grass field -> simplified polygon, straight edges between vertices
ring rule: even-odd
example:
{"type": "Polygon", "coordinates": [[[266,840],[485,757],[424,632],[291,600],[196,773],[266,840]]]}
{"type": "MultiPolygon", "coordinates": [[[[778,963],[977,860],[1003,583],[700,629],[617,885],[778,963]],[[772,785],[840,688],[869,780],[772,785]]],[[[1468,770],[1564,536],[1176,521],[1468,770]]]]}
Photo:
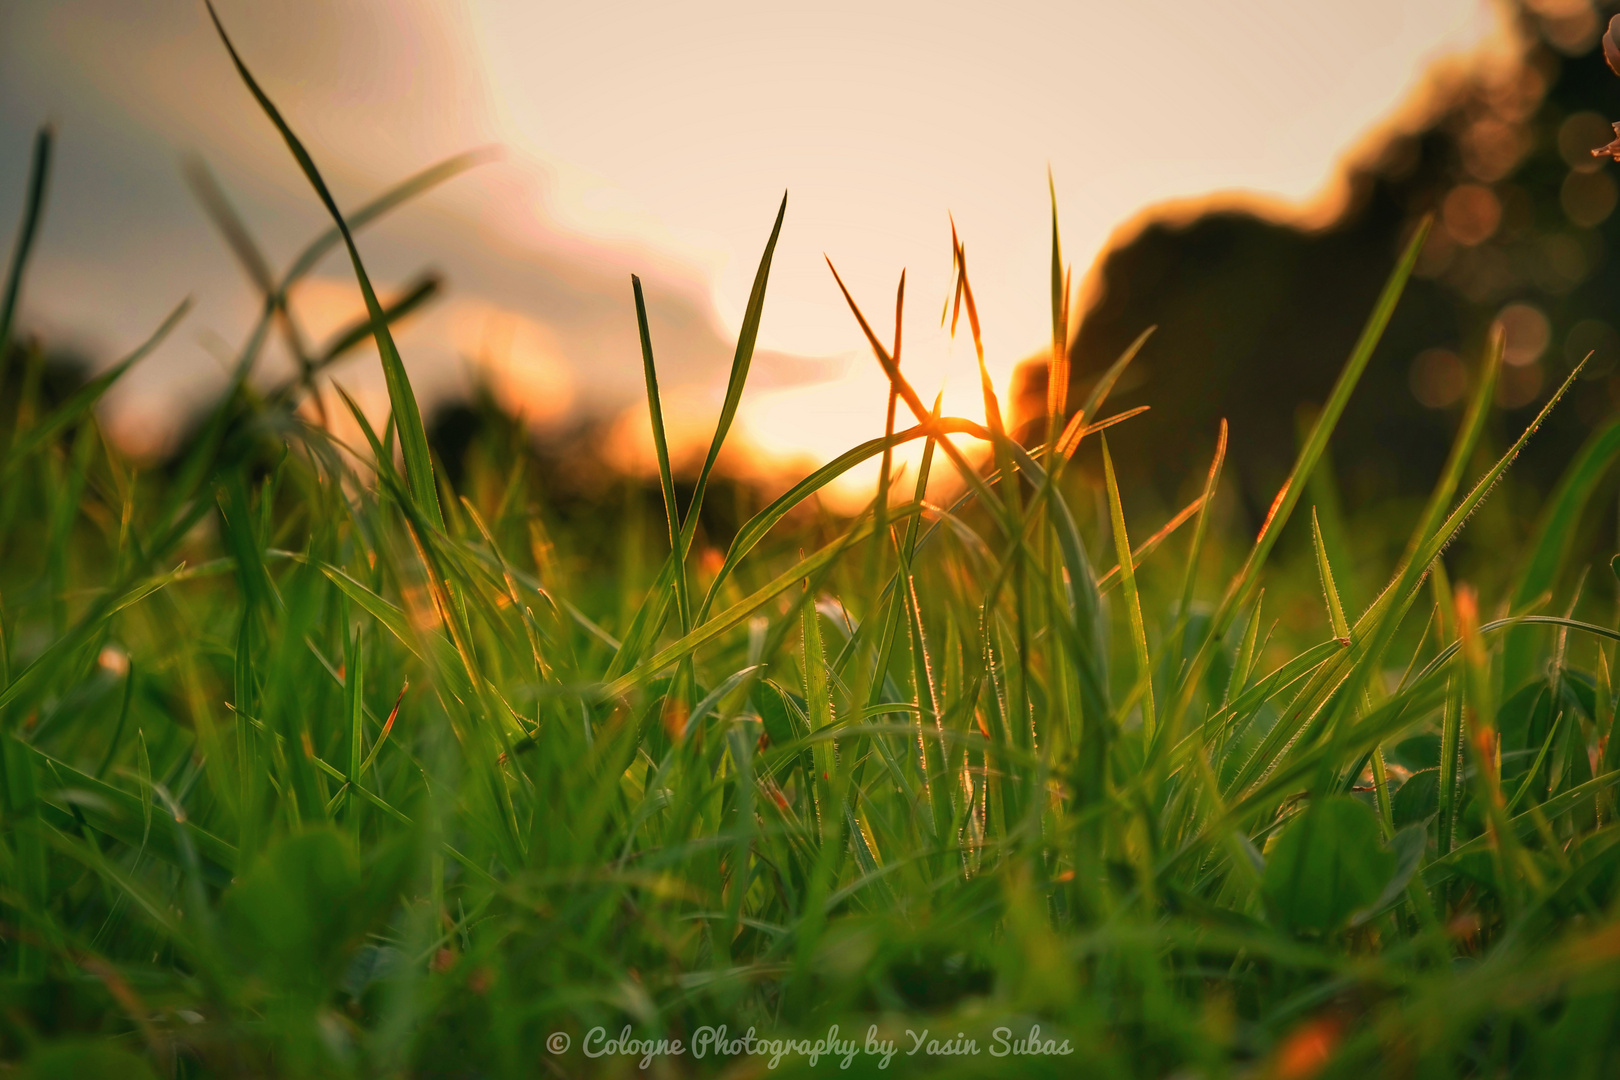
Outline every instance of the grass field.
{"type": "MultiPolygon", "coordinates": [[[[102,436],[95,403],[164,334],[61,401],[42,394],[40,351],[10,344],[17,298],[48,177],[49,132],[34,147],[34,186],[0,308],[0,763],[0,1076],[457,1076],[815,1073],[1100,1076],[1613,1076],[1620,1072],[1620,868],[1610,567],[1576,565],[1578,535],[1620,450],[1620,425],[1601,427],[1552,493],[1524,550],[1498,553],[1489,596],[1447,576],[1445,555],[1535,430],[1486,453],[1501,338],[1479,359],[1451,457],[1364,610],[1341,601],[1343,524],[1312,509],[1330,439],[1424,242],[1412,236],[1256,538],[1215,515],[1226,432],[1185,512],[1147,526],[1115,482],[1105,428],[1134,414],[1106,404],[1127,352],[1081,403],[1066,401],[1067,278],[1053,225],[1053,394],[1033,436],[1010,438],[986,376],[986,423],[942,416],[907,383],[900,352],[849,303],[892,383],[891,431],[812,473],[741,526],[722,557],[699,558],[699,513],[747,378],[781,214],[760,261],[713,446],[684,500],[670,471],[648,324],[640,333],[664,513],[656,560],[642,566],[633,523],[620,550],[559,528],[517,424],[482,431],[453,490],[436,458],[387,324],[415,302],[380,303],[351,234],[467,164],[447,162],[342,217],[309,156],[241,68],[335,222],[282,276],[263,272],[264,310],[223,395],[170,467],[141,471],[102,436]],[[273,389],[253,372],[267,341],[293,323],[296,280],[340,246],[347,251],[372,316],[273,389]],[[307,405],[325,364],[374,334],[393,410],[380,432],[350,407],[368,445],[343,446],[307,405]],[[873,457],[895,495],[846,520],[815,510],[816,489],[873,457]],[[1287,527],[1311,539],[1316,573],[1278,573],[1271,557],[1287,527]],[[1276,631],[1271,613],[1307,602],[1322,614],[1315,635],[1276,631]],[[1093,439],[1103,449],[1103,498],[1068,466],[1093,439]],[[929,475],[951,472],[961,495],[947,507],[923,499],[929,475]],[[920,471],[903,476],[890,452],[913,440],[926,445],[920,471]]],[[[979,323],[964,268],[953,316],[976,343],[979,323]]],[[[250,265],[264,265],[244,230],[226,229],[250,265]]]]}

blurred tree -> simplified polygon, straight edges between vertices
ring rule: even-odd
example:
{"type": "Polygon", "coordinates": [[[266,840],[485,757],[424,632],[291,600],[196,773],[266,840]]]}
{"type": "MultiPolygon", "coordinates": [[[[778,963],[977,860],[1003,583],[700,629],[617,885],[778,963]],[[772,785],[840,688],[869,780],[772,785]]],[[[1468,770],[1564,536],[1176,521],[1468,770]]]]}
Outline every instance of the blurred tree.
{"type": "MultiPolygon", "coordinates": [[[[1608,120],[1620,117],[1620,82],[1606,67],[1599,41],[1607,15],[1583,0],[1537,0],[1510,10],[1517,45],[1501,62],[1432,75],[1425,123],[1381,137],[1349,166],[1343,210],[1322,227],[1302,227],[1235,210],[1148,213],[1099,261],[1072,352],[1071,402],[1145,326],[1159,326],[1115,404],[1152,404],[1153,412],[1109,435],[1121,463],[1171,496],[1195,483],[1222,416],[1231,422],[1230,466],[1251,514],[1262,515],[1294,456],[1298,413],[1325,398],[1403,243],[1427,212],[1438,219],[1412,281],[1339,428],[1334,449],[1349,498],[1426,490],[1440,467],[1490,324],[1500,317],[1508,329],[1508,360],[1498,393],[1500,431],[1519,431],[1583,355],[1594,353],[1582,380],[1516,466],[1520,478],[1546,488],[1593,426],[1614,415],[1620,398],[1620,260],[1617,165],[1589,154],[1612,137],[1608,120]]],[[[1018,394],[1021,416],[1044,411],[1045,360],[1024,366],[1018,394]]]]}

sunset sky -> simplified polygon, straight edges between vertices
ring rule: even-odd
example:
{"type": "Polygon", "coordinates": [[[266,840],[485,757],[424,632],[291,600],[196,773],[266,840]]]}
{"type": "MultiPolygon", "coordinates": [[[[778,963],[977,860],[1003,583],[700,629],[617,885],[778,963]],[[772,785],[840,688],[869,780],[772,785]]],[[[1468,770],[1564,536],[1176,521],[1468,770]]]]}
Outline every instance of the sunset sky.
{"type": "MultiPolygon", "coordinates": [[[[623,418],[616,454],[634,460],[644,411],[629,273],[646,282],[672,429],[697,435],[714,415],[750,282],[783,190],[790,200],[765,309],[759,360],[740,424],[764,468],[832,454],[882,429],[883,383],[821,257],[827,254],[887,335],[899,271],[908,271],[905,364],[921,392],[946,391],[947,409],[982,416],[970,343],[949,341],[938,320],[950,279],[949,214],[961,230],[983,317],[988,361],[999,382],[1049,339],[1047,168],[1054,175],[1066,253],[1080,279],[1119,223],[1159,201],[1238,192],[1302,205],[1329,196],[1340,157],[1411,95],[1429,64],[1496,47],[1497,10],[1485,0],[1231,0],[1050,3],[521,3],[516,0],[287,0],[272,5],[220,0],[219,11],[242,53],[349,206],[429,162],[470,147],[497,143],[505,153],[362,234],[361,246],[377,279],[396,286],[427,265],[447,275],[448,298],[404,327],[399,342],[423,398],[459,392],[477,372],[539,425],[586,415],[623,418]]],[[[141,339],[183,295],[196,297],[197,310],[109,403],[109,426],[130,443],[159,450],[185,409],[208,399],[252,321],[257,299],[181,181],[181,157],[195,152],[212,166],[279,268],[325,223],[319,205],[229,67],[199,0],[61,0],[0,6],[0,238],[9,246],[26,178],[28,136],[42,119],[56,122],[60,149],[46,224],[24,302],[23,325],[106,363],[141,339]]],[[[347,265],[331,258],[294,301],[317,340],[360,310],[347,265]]],[[[342,367],[337,377],[380,412],[386,400],[373,352],[342,367]]]]}

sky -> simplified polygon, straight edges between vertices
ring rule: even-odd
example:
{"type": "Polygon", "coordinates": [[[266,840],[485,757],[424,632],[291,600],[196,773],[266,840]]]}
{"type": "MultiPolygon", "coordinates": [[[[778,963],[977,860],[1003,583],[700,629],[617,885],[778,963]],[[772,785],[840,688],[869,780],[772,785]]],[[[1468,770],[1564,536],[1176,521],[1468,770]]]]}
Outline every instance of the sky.
{"type": "MultiPolygon", "coordinates": [[[[543,430],[589,416],[610,421],[609,457],[638,468],[651,459],[629,274],[643,277],[672,441],[701,443],[718,407],[750,284],[783,192],[789,201],[761,324],[760,349],[739,421],[741,472],[799,470],[882,430],[886,385],[824,261],[831,259],[884,337],[892,332],[896,280],[907,273],[903,364],[921,393],[972,419],[984,415],[972,343],[939,325],[951,280],[950,221],[960,230],[984,328],[986,364],[1004,394],[1016,363],[1050,346],[1050,174],[1068,262],[1079,282],[1120,225],[1158,202],[1213,197],[1303,207],[1330,201],[1343,157],[1409,100],[1431,65],[1488,51],[1501,32],[1491,0],[1081,0],[1067,3],[860,2],[537,3],[532,0],[219,0],[218,10],[244,58],[311,151],[341,203],[350,207],[423,166],[470,147],[499,147],[499,156],[424,196],[360,236],[367,267],[387,292],[430,266],[447,279],[445,299],[403,325],[397,337],[419,395],[431,404],[480,381],[543,430]]],[[[207,162],[278,269],[326,224],[320,205],[234,73],[199,0],[56,0],[0,4],[0,229],[9,249],[26,182],[28,137],[42,120],[55,123],[59,149],[44,229],[23,301],[22,326],[107,364],[139,342],[183,296],[196,306],[173,336],[126,379],[107,403],[107,427],[131,448],[161,453],[186,415],[216,393],[257,312],[257,296],[181,178],[188,156],[207,162]]],[[[348,266],[334,256],[292,298],[314,341],[334,332],[362,309],[348,266]]],[[[334,375],[380,417],[387,400],[374,352],[359,352],[334,375]]],[[[864,474],[840,490],[858,497],[864,474]]]]}

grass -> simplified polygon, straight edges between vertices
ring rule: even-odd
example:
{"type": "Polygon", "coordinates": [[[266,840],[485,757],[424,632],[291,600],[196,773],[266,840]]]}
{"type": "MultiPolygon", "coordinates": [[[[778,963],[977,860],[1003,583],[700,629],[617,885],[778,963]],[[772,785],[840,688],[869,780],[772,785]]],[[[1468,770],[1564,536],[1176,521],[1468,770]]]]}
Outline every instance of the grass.
{"type": "MultiPolygon", "coordinates": [[[[5,347],[47,186],[51,134],[43,131],[0,321],[6,413],[0,420],[0,966],[0,1075],[493,1076],[840,1072],[1215,1077],[1613,1075],[1620,1064],[1620,828],[1616,827],[1612,591],[1583,575],[1576,537],[1620,451],[1612,422],[1579,455],[1492,598],[1448,577],[1445,555],[1541,420],[1496,455],[1486,428],[1502,340],[1482,356],[1452,454],[1375,599],[1353,620],[1339,538],[1311,508],[1305,574],[1271,564],[1303,495],[1331,482],[1323,456],[1424,240],[1413,235],[1253,542],[1218,516],[1225,429],[1197,499],[1149,535],[1100,433],[1141,410],[1102,411],[1139,340],[1074,412],[1057,389],[1034,432],[1008,433],[988,377],[985,424],[939,414],[910,385],[900,364],[904,278],[890,345],[844,293],[891,384],[889,430],[812,473],[741,526],[722,559],[699,559],[701,507],[745,386],[785,200],[760,261],[712,448],[684,506],[671,470],[640,283],[634,282],[668,553],[651,572],[557,526],[517,430],[488,429],[454,490],[426,432],[388,327],[437,285],[384,305],[366,275],[357,230],[473,161],[455,158],[344,216],[303,147],[232,49],[238,68],[334,220],[279,279],[210,180],[205,203],[265,293],[229,385],[171,468],[142,471],[103,438],[93,406],[184,315],[183,306],[131,357],[57,404],[42,396],[39,350],[5,347]],[[371,333],[394,408],[380,433],[348,402],[368,446],[344,447],[307,402],[327,363],[371,333]],[[348,253],[370,316],[320,348],[301,339],[295,282],[339,243],[348,253]],[[874,456],[896,492],[846,521],[812,512],[817,488],[874,456]],[[266,391],[252,373],[271,334],[285,335],[301,367],[297,381],[266,391]],[[1275,629],[1262,604],[1321,612],[1315,635],[1275,629]],[[1102,444],[1105,499],[1070,464],[1088,438],[1102,444]],[[963,494],[948,508],[924,500],[933,470],[954,470],[963,494]],[[901,477],[890,452],[916,439],[926,446],[916,478],[901,477]],[[764,1041],[695,1053],[718,1027],[764,1041]],[[809,1053],[834,1024],[851,1048],[809,1053]],[[639,1044],[585,1056],[627,1027],[639,1044]],[[992,444],[985,469],[959,443],[964,437],[992,444]]],[[[1068,279],[1053,218],[1053,387],[1065,386],[1068,279]]],[[[960,243],[955,304],[977,346],[979,320],[960,243]]]]}

